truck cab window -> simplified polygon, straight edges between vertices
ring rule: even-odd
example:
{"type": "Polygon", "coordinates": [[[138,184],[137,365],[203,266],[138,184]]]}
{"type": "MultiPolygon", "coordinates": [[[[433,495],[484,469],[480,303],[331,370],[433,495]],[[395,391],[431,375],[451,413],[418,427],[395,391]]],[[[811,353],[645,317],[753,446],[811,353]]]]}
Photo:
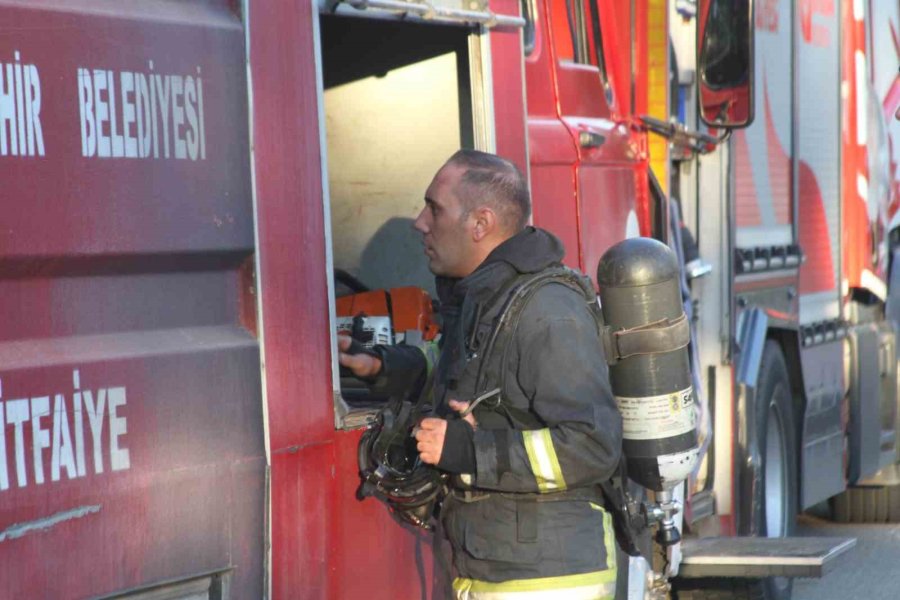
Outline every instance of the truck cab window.
{"type": "Polygon", "coordinates": [[[588,37],[588,53],[591,59],[591,63],[599,68],[605,86],[606,84],[606,69],[602,39],[602,30],[600,22],[597,0],[587,0],[588,20],[589,26],[586,30],[588,37]]]}
{"type": "MultiPolygon", "coordinates": [[[[435,282],[423,257],[420,237],[412,226],[423,205],[423,195],[435,171],[456,149],[473,146],[474,135],[469,60],[469,28],[365,18],[325,15],[321,16],[325,135],[327,147],[327,190],[335,303],[333,329],[346,331],[364,345],[393,344],[405,339],[409,331],[423,321],[417,317],[430,312],[435,282]]],[[[367,385],[346,372],[334,373],[336,412],[347,427],[361,424],[385,400],[370,393],[367,385]]]]}
{"type": "Polygon", "coordinates": [[[523,50],[526,57],[530,56],[534,51],[536,43],[535,14],[536,16],[536,0],[521,0],[521,14],[525,21],[525,25],[523,29],[523,50]]]}
{"type": "Polygon", "coordinates": [[[707,19],[707,32],[704,39],[700,58],[703,80],[713,89],[731,88],[740,85],[746,81],[749,73],[750,58],[748,52],[750,46],[746,38],[750,30],[748,21],[750,13],[745,0],[735,2],[730,1],[714,2],[711,6],[707,19]]]}
{"type": "Polygon", "coordinates": [[[602,31],[597,0],[568,0],[564,3],[552,3],[552,11],[554,42],[558,60],[562,62],[572,62],[596,67],[607,94],[607,101],[610,102],[606,65],[603,52],[602,31]]]}

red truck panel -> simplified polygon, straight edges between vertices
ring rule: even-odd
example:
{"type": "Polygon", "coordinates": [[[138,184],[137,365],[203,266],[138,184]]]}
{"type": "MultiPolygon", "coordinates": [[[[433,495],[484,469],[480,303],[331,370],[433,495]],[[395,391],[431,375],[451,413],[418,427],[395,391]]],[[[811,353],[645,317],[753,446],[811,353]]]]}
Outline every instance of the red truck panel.
{"type": "Polygon", "coordinates": [[[111,2],[1,2],[4,36],[0,48],[0,157],[4,174],[4,215],[0,232],[0,561],[4,566],[0,598],[78,598],[115,592],[232,568],[234,597],[258,597],[261,591],[265,468],[257,341],[243,325],[241,308],[247,306],[244,266],[253,252],[243,40],[239,19],[221,4],[150,2],[135,8],[111,2]]]}
{"type": "MultiPolygon", "coordinates": [[[[358,501],[354,493],[359,482],[356,453],[360,431],[335,431],[334,422],[326,266],[326,232],[324,228],[321,137],[317,85],[317,15],[314,3],[296,1],[274,2],[251,0],[249,13],[255,179],[256,183],[263,341],[271,462],[271,577],[273,598],[419,598],[432,596],[432,537],[409,531],[393,521],[383,505],[374,500],[358,501]]],[[[494,68],[497,150],[524,167],[524,97],[521,73],[494,68]]],[[[492,33],[492,58],[497,65],[520,60],[519,32],[492,33]]],[[[518,4],[503,0],[493,9],[512,14],[518,4]]]]}
{"type": "Polygon", "coordinates": [[[273,599],[326,597],[330,592],[327,565],[332,553],[329,525],[334,519],[333,484],[333,416],[330,369],[322,187],[316,84],[314,25],[317,14],[313,3],[297,1],[249,3],[252,114],[257,207],[262,321],[260,325],[264,344],[266,399],[269,413],[269,450],[272,456],[271,493],[271,585],[273,599]]]}
{"type": "Polygon", "coordinates": [[[798,8],[794,25],[796,45],[797,116],[798,210],[799,243],[806,257],[800,268],[799,288],[800,294],[800,320],[802,324],[840,317],[842,244],[840,179],[841,169],[840,33],[840,15],[834,3],[806,3],[798,8]]]}
{"type": "MultiPolygon", "coordinates": [[[[606,53],[606,73],[610,79],[613,94],[607,98],[599,65],[573,63],[572,39],[568,24],[566,3],[559,0],[548,0],[539,13],[537,32],[540,50],[526,64],[529,104],[529,148],[535,224],[551,231],[561,239],[567,248],[566,263],[593,275],[602,254],[611,245],[629,236],[651,234],[649,213],[646,136],[633,129],[616,112],[629,105],[630,97],[615,82],[615,74],[622,70],[623,52],[606,53]],[[556,108],[551,117],[542,113],[550,106],[556,108]]],[[[606,2],[598,5],[604,48],[609,48],[610,41],[629,34],[618,29],[623,22],[606,2]]],[[[591,35],[587,41],[592,48],[595,41],[591,35]]]]}
{"type": "Polygon", "coordinates": [[[755,22],[754,92],[755,120],[748,128],[734,132],[735,169],[736,175],[734,199],[737,223],[736,245],[741,248],[765,247],[793,243],[793,228],[791,153],[793,137],[792,124],[792,63],[784,58],[792,54],[792,25],[791,2],[783,1],[766,3],[755,22]]]}
{"type": "MultiPolygon", "coordinates": [[[[497,31],[490,34],[492,61],[499,67],[492,70],[494,93],[495,130],[497,142],[497,153],[513,161],[523,172],[527,174],[528,156],[526,133],[525,83],[523,69],[512,69],[505,65],[521,65],[523,53],[521,36],[514,33],[497,31]]],[[[492,0],[489,8],[497,14],[508,15],[519,15],[519,2],[515,0],[492,0]]]]}

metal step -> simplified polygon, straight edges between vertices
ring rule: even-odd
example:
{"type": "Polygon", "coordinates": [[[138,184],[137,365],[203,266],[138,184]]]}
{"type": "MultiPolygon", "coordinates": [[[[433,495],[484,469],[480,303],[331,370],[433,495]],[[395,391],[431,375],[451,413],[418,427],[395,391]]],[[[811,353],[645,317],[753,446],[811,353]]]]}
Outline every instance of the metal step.
{"type": "Polygon", "coordinates": [[[737,537],[687,538],[682,541],[682,559],[678,575],[688,578],[709,577],[737,577],[756,578],[773,576],[796,577],[821,577],[838,564],[837,558],[856,545],[856,538],[810,537],[768,538],[737,537]]]}

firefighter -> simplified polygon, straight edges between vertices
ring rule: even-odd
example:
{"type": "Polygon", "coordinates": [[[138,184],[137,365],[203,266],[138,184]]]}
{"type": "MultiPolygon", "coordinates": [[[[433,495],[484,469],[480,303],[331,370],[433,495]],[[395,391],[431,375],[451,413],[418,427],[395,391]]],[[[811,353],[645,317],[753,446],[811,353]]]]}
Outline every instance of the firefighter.
{"type": "MultiPolygon", "coordinates": [[[[422,461],[454,475],[452,488],[441,506],[441,520],[452,547],[457,577],[452,584],[457,598],[472,600],[484,598],[614,598],[616,573],[616,546],[611,522],[597,485],[611,476],[621,456],[621,419],[614,403],[596,323],[582,293],[566,285],[543,285],[524,305],[513,331],[494,331],[495,320],[518,283],[560,265],[565,249],[553,234],[526,225],[530,215],[530,199],[525,178],[511,162],[490,154],[464,149],[454,154],[435,176],[425,194],[425,206],[415,222],[431,270],[436,277],[443,327],[439,357],[432,379],[436,416],[423,419],[415,436],[422,461]],[[480,379],[501,390],[468,412],[480,379]],[[485,357],[485,347],[492,336],[499,346],[485,357]]],[[[409,348],[383,347],[376,354],[348,353],[351,339],[340,337],[340,363],[376,386],[388,386],[397,380],[421,381],[430,363],[420,351],[418,360],[410,360],[409,348]]]]}

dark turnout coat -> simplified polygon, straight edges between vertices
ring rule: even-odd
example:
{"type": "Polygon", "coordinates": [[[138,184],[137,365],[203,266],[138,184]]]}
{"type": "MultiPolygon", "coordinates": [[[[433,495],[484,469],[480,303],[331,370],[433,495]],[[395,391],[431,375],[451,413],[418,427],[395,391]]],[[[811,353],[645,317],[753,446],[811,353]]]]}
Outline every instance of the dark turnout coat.
{"type": "Polygon", "coordinates": [[[500,405],[492,398],[474,410],[478,428],[461,442],[474,444],[474,459],[470,491],[455,490],[443,503],[441,517],[454,551],[454,563],[460,577],[455,584],[459,596],[479,598],[478,591],[504,592],[504,586],[486,584],[547,577],[540,589],[573,586],[572,576],[587,575],[573,582],[602,583],[604,589],[614,586],[615,546],[610,519],[603,509],[597,484],[609,477],[620,459],[622,427],[612,394],[597,325],[580,291],[556,282],[541,286],[523,308],[518,326],[506,337],[507,359],[495,350],[485,363],[483,351],[505,299],[515,284],[559,264],[564,253],[561,243],[550,233],[530,227],[497,247],[475,272],[460,280],[437,280],[443,320],[440,358],[434,375],[434,399],[439,415],[450,415],[449,399],[469,401],[485,390],[499,386],[501,368],[506,370],[500,405]],[[487,374],[479,389],[475,389],[479,368],[487,374]]]}

